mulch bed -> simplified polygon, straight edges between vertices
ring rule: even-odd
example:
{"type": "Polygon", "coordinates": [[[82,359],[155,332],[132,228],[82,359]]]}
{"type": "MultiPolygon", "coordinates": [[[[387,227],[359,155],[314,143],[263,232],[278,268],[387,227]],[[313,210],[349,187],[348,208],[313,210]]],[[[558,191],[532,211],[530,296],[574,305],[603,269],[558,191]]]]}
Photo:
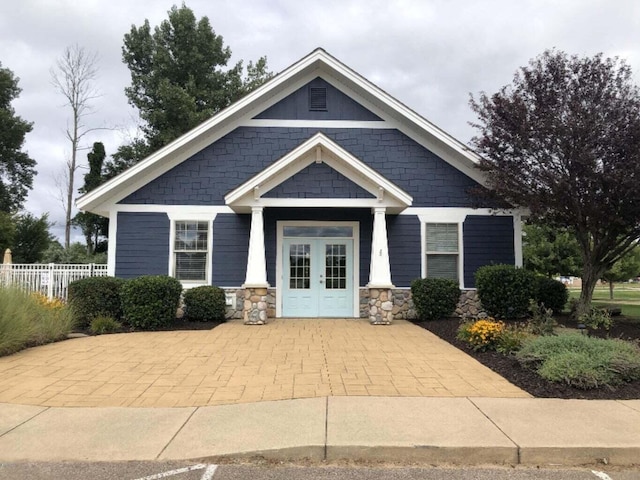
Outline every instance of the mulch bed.
{"type": "MultiPolygon", "coordinates": [[[[190,321],[177,318],[174,321],[167,325],[159,328],[153,331],[177,331],[200,330],[210,330],[218,326],[222,322],[217,322],[213,321],[209,322],[202,322],[190,321]]],[[[74,333],[79,333],[91,336],[93,333],[88,329],[78,329],[74,330],[74,333]]],[[[142,331],[140,330],[135,330],[124,324],[122,331],[116,333],[126,333],[136,331],[142,331]]]]}
{"type": "MultiPolygon", "coordinates": [[[[617,387],[615,390],[607,388],[588,390],[582,390],[564,384],[545,381],[533,371],[522,368],[515,358],[495,352],[475,352],[455,336],[460,322],[458,318],[450,318],[436,321],[418,322],[416,324],[428,330],[449,343],[468,354],[512,383],[535,397],[544,398],[585,399],[612,399],[617,400],[640,399],[640,380],[617,387]]],[[[627,322],[624,318],[618,317],[609,333],[609,337],[636,340],[640,339],[640,324],[627,322]]],[[[558,323],[570,328],[576,328],[576,324],[567,318],[560,318],[558,323]]],[[[589,333],[595,336],[606,337],[606,332],[595,331],[589,333]]]]}

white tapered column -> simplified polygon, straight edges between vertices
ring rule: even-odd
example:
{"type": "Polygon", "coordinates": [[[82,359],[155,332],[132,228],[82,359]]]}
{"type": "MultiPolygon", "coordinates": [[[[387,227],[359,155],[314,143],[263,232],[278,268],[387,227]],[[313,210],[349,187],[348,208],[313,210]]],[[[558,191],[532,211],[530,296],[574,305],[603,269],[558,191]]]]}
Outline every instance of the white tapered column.
{"type": "Polygon", "coordinates": [[[263,207],[252,207],[252,212],[249,245],[248,257],[245,282],[244,287],[268,287],[266,272],[266,265],[264,236],[263,207]]]}
{"type": "Polygon", "coordinates": [[[382,207],[375,207],[374,212],[371,258],[370,269],[369,288],[393,288],[391,278],[386,223],[386,208],[382,207]]]}

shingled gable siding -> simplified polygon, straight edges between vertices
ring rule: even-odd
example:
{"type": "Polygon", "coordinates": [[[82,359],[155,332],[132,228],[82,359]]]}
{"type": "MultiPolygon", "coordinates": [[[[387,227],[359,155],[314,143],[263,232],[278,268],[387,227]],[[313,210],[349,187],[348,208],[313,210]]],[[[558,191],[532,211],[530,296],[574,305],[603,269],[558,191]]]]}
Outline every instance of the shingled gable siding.
{"type": "Polygon", "coordinates": [[[131,204],[212,205],[224,205],[224,195],[248,180],[315,134],[320,131],[389,180],[412,196],[414,207],[470,207],[479,206],[468,191],[471,187],[477,187],[477,183],[399,131],[392,129],[342,129],[241,127],[237,129],[127,197],[120,203],[131,204]]]}
{"type": "Polygon", "coordinates": [[[413,280],[421,277],[421,230],[419,217],[411,215],[391,215],[387,217],[387,224],[388,240],[391,274],[393,284],[397,287],[409,287],[413,280]]]}
{"type": "Polygon", "coordinates": [[[168,274],[170,222],[166,213],[137,213],[119,212],[117,217],[116,254],[115,276],[123,278],[132,278],[142,275],[153,275],[168,274]]]}
{"type": "Polygon", "coordinates": [[[464,284],[466,288],[475,288],[474,274],[481,266],[493,264],[515,264],[513,218],[512,216],[489,216],[469,215],[463,223],[464,253],[464,284]]]}
{"type": "Polygon", "coordinates": [[[288,179],[284,182],[265,194],[264,197],[273,198],[373,198],[373,195],[338,172],[329,166],[323,163],[318,164],[313,163],[308,166],[288,179]]]}
{"type": "Polygon", "coordinates": [[[251,220],[250,215],[224,214],[218,214],[213,224],[213,237],[212,272],[213,284],[219,286],[240,286],[244,283],[248,256],[248,250],[250,227],[251,220]]]}
{"type": "Polygon", "coordinates": [[[359,221],[360,238],[359,247],[360,253],[359,257],[360,269],[360,287],[368,284],[371,249],[371,235],[373,223],[373,218],[370,209],[344,209],[296,208],[291,209],[279,208],[267,208],[264,213],[265,231],[265,246],[267,269],[267,278],[271,286],[278,286],[276,277],[277,221],[289,220],[294,221],[298,220],[317,221],[359,221]]]}
{"type": "Polygon", "coordinates": [[[363,121],[380,121],[381,119],[373,113],[319,77],[310,82],[287,97],[253,118],[262,119],[303,120],[340,120],[363,121]],[[327,111],[311,111],[309,107],[309,87],[326,88],[327,98],[327,111]]]}

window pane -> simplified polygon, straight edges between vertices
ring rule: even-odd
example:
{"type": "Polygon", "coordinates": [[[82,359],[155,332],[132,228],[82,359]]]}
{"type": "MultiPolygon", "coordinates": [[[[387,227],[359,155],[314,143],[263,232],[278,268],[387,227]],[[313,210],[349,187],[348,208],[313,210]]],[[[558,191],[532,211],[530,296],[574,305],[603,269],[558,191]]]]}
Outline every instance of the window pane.
{"type": "Polygon", "coordinates": [[[285,237],[344,237],[348,238],[353,236],[353,227],[337,226],[284,226],[283,231],[285,237]]]}
{"type": "Polygon", "coordinates": [[[206,253],[176,252],[175,257],[176,262],[175,273],[176,278],[180,280],[206,280],[206,263],[207,255],[206,253]]]}
{"type": "Polygon", "coordinates": [[[342,244],[327,244],[325,248],[325,263],[326,289],[342,289],[346,288],[346,245],[342,244]]]}
{"type": "Polygon", "coordinates": [[[289,257],[290,269],[289,267],[290,285],[291,289],[310,289],[310,244],[291,244],[290,247],[289,257]]]}
{"type": "Polygon", "coordinates": [[[427,248],[427,252],[458,252],[458,224],[426,224],[427,248]]]}
{"type": "Polygon", "coordinates": [[[186,221],[178,221],[175,225],[176,238],[174,244],[174,250],[179,251],[208,251],[208,222],[204,221],[200,222],[186,221]]]}
{"type": "Polygon", "coordinates": [[[447,279],[458,280],[458,255],[447,255],[429,254],[427,257],[427,278],[443,278],[447,279]]]}

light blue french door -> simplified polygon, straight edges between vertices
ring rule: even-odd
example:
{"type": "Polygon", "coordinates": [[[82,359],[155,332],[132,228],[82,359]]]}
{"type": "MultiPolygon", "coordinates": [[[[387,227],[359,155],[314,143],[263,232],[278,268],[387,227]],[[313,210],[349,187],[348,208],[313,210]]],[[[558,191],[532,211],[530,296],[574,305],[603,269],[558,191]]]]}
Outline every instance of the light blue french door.
{"type": "Polygon", "coordinates": [[[288,238],[283,240],[283,277],[282,314],[286,317],[352,317],[354,292],[353,288],[353,239],[335,238],[288,238]]]}

